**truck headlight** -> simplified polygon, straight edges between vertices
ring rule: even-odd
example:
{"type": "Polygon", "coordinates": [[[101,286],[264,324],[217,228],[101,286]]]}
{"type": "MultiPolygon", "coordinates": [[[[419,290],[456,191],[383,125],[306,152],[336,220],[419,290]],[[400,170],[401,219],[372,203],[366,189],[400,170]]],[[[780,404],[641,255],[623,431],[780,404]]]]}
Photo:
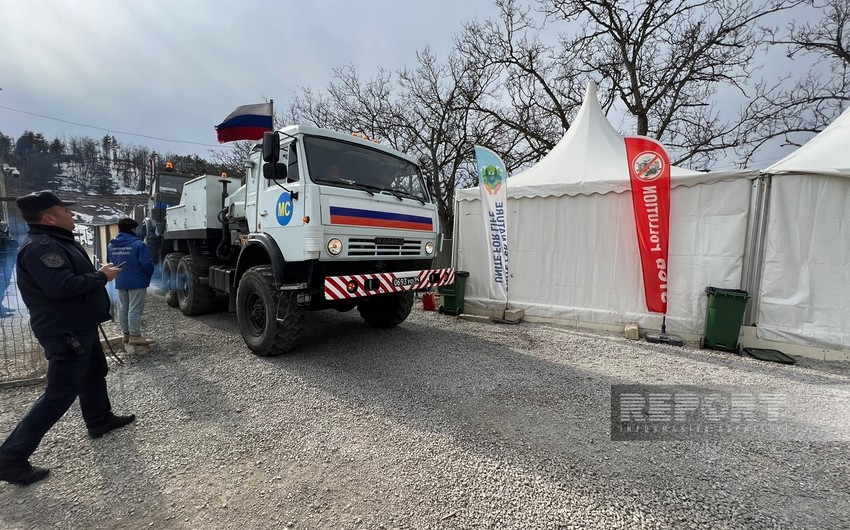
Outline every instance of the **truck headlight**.
{"type": "Polygon", "coordinates": [[[426,254],[430,255],[433,253],[434,249],[434,243],[430,241],[427,241],[425,245],[425,250],[426,254]]]}
{"type": "Polygon", "coordinates": [[[343,246],[342,242],[338,238],[333,238],[328,241],[327,245],[327,249],[330,254],[335,256],[340,254],[342,252],[343,246]]]}

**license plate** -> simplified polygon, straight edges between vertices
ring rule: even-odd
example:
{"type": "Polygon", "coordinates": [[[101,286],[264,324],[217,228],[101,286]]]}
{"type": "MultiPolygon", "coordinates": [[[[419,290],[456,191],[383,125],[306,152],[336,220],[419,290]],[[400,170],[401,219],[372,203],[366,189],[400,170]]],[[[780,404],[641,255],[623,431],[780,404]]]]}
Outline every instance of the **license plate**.
{"type": "Polygon", "coordinates": [[[397,287],[401,287],[413,285],[419,283],[419,277],[403,277],[401,278],[394,278],[392,281],[393,286],[397,287]]]}

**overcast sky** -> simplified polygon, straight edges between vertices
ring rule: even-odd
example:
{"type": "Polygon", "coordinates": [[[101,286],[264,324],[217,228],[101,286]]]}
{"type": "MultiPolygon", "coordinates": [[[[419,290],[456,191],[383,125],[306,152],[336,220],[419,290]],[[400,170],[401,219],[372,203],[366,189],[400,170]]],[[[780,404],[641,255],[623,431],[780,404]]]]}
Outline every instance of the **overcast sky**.
{"type": "Polygon", "coordinates": [[[422,2],[387,0],[285,0],[0,0],[0,131],[16,140],[26,129],[43,133],[45,137],[86,136],[99,139],[109,131],[124,144],[144,145],[160,151],[209,157],[209,149],[218,148],[214,127],[238,106],[274,98],[277,109],[284,110],[299,86],[325,87],[332,77],[332,67],[353,64],[365,79],[372,77],[380,66],[392,70],[416,63],[415,53],[429,45],[444,60],[463,21],[496,17],[498,13],[491,0],[429,0],[422,2]],[[162,142],[121,132],[187,142],[162,142]],[[107,129],[103,130],[64,123],[56,119],[107,129]]]}
{"type": "MultiPolygon", "coordinates": [[[[374,76],[381,67],[392,70],[416,64],[415,54],[429,45],[443,62],[462,23],[497,18],[499,12],[491,0],[354,0],[0,0],[0,131],[16,140],[26,129],[43,133],[49,141],[56,137],[86,136],[98,139],[110,132],[124,144],[143,145],[163,153],[192,154],[208,158],[212,149],[228,148],[217,143],[214,127],[238,106],[274,99],[278,110],[286,109],[299,87],[325,88],[332,77],[332,68],[352,64],[365,80],[374,76]]],[[[778,77],[789,74],[792,66],[778,48],[766,62],[764,72],[778,77]]],[[[764,167],[794,150],[788,146],[764,151],[754,163],[764,167]]],[[[622,117],[609,116],[615,128],[625,128],[622,117]]],[[[783,26],[790,15],[784,12],[775,23],[783,26]]],[[[730,169],[731,162],[721,162],[715,169],[730,169]]],[[[729,102],[730,113],[741,102],[729,102]]],[[[794,18],[812,11],[796,11],[794,18]]]]}

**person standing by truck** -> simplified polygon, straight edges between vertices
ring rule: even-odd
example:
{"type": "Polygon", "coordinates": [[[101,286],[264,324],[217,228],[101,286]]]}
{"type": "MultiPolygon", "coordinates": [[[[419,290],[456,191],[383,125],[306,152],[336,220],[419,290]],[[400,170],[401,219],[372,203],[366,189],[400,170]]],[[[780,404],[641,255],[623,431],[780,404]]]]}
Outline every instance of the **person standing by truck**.
{"type": "Polygon", "coordinates": [[[119,234],[108,244],[107,260],[123,268],[123,273],[115,280],[115,286],[118,292],[118,320],[124,335],[123,344],[128,345],[147,347],[154,342],[141,336],[141,319],[146,300],[146,293],[154,271],[154,265],[147,247],[134,233],[140,224],[131,218],[123,218],[118,221],[119,234]]]}
{"type": "Polygon", "coordinates": [[[76,242],[72,231],[75,226],[73,214],[68,207],[75,203],[62,201],[54,192],[45,190],[20,197],[15,201],[29,227],[29,232],[17,255],[17,283],[20,294],[30,313],[30,325],[36,338],[43,348],[48,362],[46,389],[0,447],[0,480],[22,485],[29,485],[48,477],[49,469],[31,466],[29,460],[50,428],[62,417],[78,397],[82,414],[90,437],[99,438],[113,430],[134,422],[135,415],[115,415],[112,411],[105,378],[109,369],[98,335],[98,325],[110,319],[110,301],[105,286],[122,271],[109,263],[97,270],[81,245],[76,242]]]}

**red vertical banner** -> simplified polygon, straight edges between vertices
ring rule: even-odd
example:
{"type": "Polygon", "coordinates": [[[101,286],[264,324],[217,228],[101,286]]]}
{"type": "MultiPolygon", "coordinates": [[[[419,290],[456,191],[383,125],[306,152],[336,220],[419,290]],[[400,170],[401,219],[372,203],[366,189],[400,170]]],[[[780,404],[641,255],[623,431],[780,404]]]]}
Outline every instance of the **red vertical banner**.
{"type": "Polygon", "coordinates": [[[667,311],[667,289],[670,195],[670,164],[668,155],[661,144],[649,138],[643,137],[626,137],[625,142],[631,186],[635,223],[640,254],[647,310],[665,315],[667,311]]]}

